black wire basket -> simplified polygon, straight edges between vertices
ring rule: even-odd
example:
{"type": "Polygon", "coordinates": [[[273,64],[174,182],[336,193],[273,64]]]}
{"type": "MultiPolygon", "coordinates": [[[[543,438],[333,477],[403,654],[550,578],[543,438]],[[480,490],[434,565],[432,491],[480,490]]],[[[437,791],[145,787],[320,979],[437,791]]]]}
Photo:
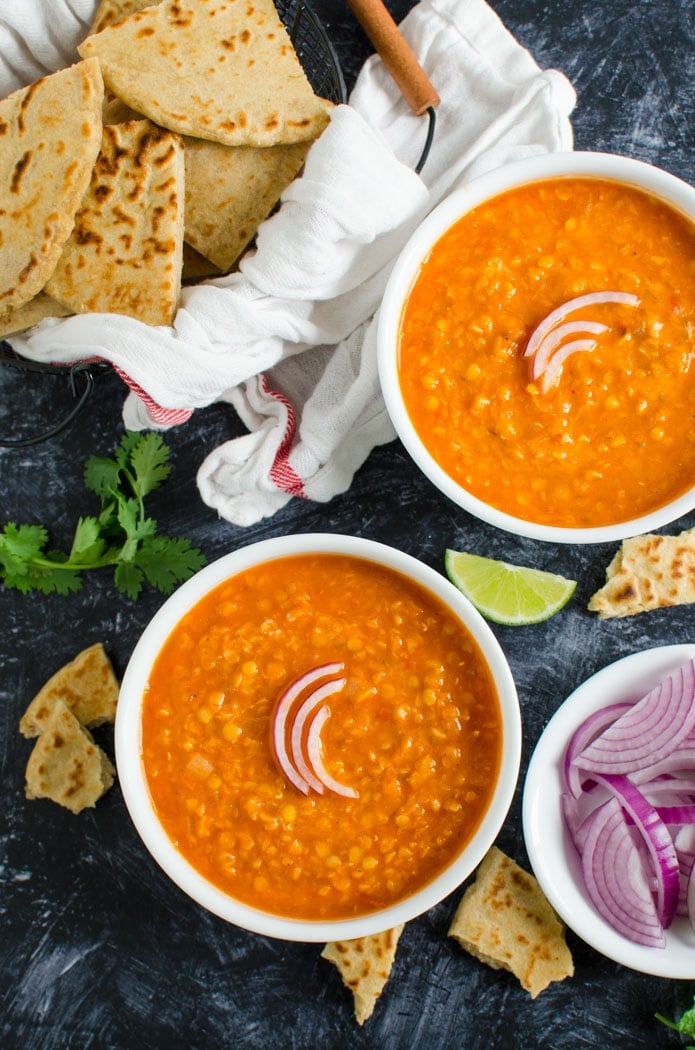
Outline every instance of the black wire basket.
{"type": "MultiPolygon", "coordinates": [[[[277,10],[289,33],[300,61],[315,93],[337,104],[347,102],[347,91],[338,56],[322,24],[305,0],[276,0],[277,10]]],[[[17,354],[7,341],[0,341],[0,364],[30,374],[38,373],[65,378],[67,386],[68,407],[64,415],[38,432],[27,436],[22,433],[0,438],[0,447],[19,448],[40,443],[56,435],[72,422],[90,398],[95,386],[95,377],[101,372],[109,371],[111,366],[104,362],[78,362],[72,365],[47,364],[31,361],[17,354]]]]}

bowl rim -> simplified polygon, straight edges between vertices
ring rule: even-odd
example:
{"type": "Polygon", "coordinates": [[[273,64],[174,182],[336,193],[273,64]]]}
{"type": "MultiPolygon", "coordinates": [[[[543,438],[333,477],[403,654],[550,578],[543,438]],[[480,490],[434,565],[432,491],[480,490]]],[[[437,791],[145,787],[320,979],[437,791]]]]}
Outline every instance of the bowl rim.
{"type": "Polygon", "coordinates": [[[210,563],[175,591],[149,622],[134,649],[122,679],[114,731],[115,752],[118,777],[127,810],[139,836],[158,865],[183,892],[214,915],[249,931],[280,939],[309,942],[352,939],[380,932],[421,915],[455,890],[471,874],[495,840],[511,806],[518,779],[521,754],[521,713],[516,687],[507,659],[490,626],[448,579],[413,556],[377,541],[339,534],[307,533],[263,539],[235,550],[210,563]],[[185,611],[220,583],[259,563],[302,553],[333,553],[350,555],[388,567],[407,576],[442,600],[474,637],[487,662],[497,691],[503,726],[500,774],[486,811],[473,839],[443,872],[411,896],[381,910],[349,919],[312,921],[276,916],[239,902],[208,882],[176,849],[154,814],[140,757],[141,734],[140,713],[144,688],[151,668],[166,638],[185,611]]]}
{"type": "Polygon", "coordinates": [[[662,507],[641,516],[611,525],[576,528],[546,525],[520,518],[492,507],[468,492],[443,470],[427,450],[412,423],[402,400],[398,375],[398,333],[403,306],[413,284],[421,262],[451,225],[478,205],[514,187],[556,177],[593,177],[620,182],[650,193],[695,223],[695,188],[677,176],[647,162],[623,155],[596,151],[566,151],[540,154],[514,161],[475,177],[455,190],[435,207],[412,234],[401,251],[390,274],[382,300],[377,327],[377,356],[380,385],[389,416],[399,438],[415,463],[436,487],[456,504],[480,520],[517,535],[548,542],[586,544],[618,541],[668,525],[695,509],[695,485],[662,507]]]}

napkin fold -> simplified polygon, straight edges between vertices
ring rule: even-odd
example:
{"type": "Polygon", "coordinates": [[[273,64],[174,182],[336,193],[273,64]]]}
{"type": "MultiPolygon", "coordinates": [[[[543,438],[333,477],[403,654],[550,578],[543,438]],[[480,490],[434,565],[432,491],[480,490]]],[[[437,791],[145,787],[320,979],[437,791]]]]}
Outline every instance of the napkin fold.
{"type": "MultiPolygon", "coordinates": [[[[576,97],[562,73],[542,70],[483,0],[420,0],[400,26],[441,97],[432,149],[420,176],[414,170],[426,138],[426,118],[414,117],[377,55],[366,61],[347,105],[336,106],[328,128],[310,150],[302,175],[285,190],[281,207],[259,230],[255,249],[245,256],[237,273],[184,289],[173,328],[157,328],[117,315],[88,315],[45,321],[27,334],[10,339],[16,351],[34,360],[67,362],[96,356],[111,362],[131,388],[122,410],[125,425],[132,429],[183,425],[193,410],[220,401],[231,403],[249,432],[209,452],[198,471],[201,498],[228,521],[244,527],[274,513],[295,496],[324,502],[345,491],[373,448],[396,437],[380,393],[376,359],[376,329],[379,305],[395,259],[420,221],[454,189],[501,165],[537,153],[572,149],[571,113],[576,97]]],[[[23,0],[20,16],[0,17],[0,89],[5,93],[75,59],[75,46],[86,33],[95,7],[93,0],[23,0]]]]}

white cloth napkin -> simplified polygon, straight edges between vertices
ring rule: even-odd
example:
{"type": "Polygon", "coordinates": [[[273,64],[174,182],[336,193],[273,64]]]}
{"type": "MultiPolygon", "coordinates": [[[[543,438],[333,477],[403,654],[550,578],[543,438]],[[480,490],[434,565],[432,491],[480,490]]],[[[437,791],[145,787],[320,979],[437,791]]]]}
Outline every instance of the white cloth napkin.
{"type": "MultiPolygon", "coordinates": [[[[400,26],[441,97],[433,146],[420,178],[413,170],[425,140],[428,118],[414,117],[377,56],[364,65],[348,105],[336,107],[329,128],[312,147],[302,175],[285,192],[281,209],[260,227],[256,249],[246,256],[238,273],[184,290],[173,328],[153,328],[117,315],[87,315],[46,322],[11,343],[18,352],[37,360],[67,362],[97,356],[112,362],[132,388],[124,407],[124,424],[134,429],[182,423],[194,409],[219,401],[231,402],[249,432],[211,451],[199,467],[198,484],[202,499],[232,523],[247,526],[275,512],[295,495],[323,502],[346,490],[371,450],[395,437],[380,393],[376,361],[376,321],[380,300],[395,258],[418,223],[454,188],[507,162],[541,152],[572,149],[571,114],[575,93],[561,72],[541,70],[527,50],[518,44],[484,0],[421,0],[400,26]]],[[[75,59],[75,46],[87,31],[95,0],[0,0],[0,90],[5,93],[75,59]]]]}

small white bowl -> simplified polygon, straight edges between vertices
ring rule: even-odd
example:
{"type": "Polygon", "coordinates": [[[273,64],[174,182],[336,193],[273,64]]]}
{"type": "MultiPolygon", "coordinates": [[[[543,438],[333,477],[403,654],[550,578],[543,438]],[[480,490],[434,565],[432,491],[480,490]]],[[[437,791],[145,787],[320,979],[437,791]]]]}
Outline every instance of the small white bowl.
{"type": "Polygon", "coordinates": [[[412,423],[402,397],[398,372],[398,342],[403,309],[421,265],[435,244],[450,227],[474,208],[508,190],[536,181],[559,176],[594,177],[612,180],[644,191],[670,205],[677,211],[695,221],[695,188],[663,170],[634,159],[613,154],[578,152],[544,154],[515,162],[481,176],[455,191],[430,213],[413,234],[399,256],[389,279],[382,302],[378,327],[378,364],[381,388],[389,415],[400,439],[413,460],[434,485],[455,503],[479,519],[515,534],[557,543],[588,543],[611,542],[659,528],[695,509],[695,485],[674,500],[652,512],[624,522],[598,527],[574,528],[550,526],[523,519],[496,509],[473,495],[455,481],[430,454],[412,423]]]}
{"type": "Polygon", "coordinates": [[[453,891],[472,873],[495,839],[510,807],[518,776],[521,745],[521,722],[517,693],[506,658],[489,626],[461,593],[446,578],[409,555],[379,543],[360,538],[327,534],[307,534],[270,539],[244,547],[207,566],[184,584],[163,605],[143,633],[131,657],[122,681],[115,725],[115,747],[119,781],[129,813],[142,840],[158,864],[183,891],[209,911],[242,928],[275,938],[313,942],[348,939],[383,931],[423,913],[453,891]],[[278,558],[305,553],[334,553],[356,557],[399,572],[438,597],[472,634],[486,660],[499,697],[503,731],[500,775],[487,809],[474,836],[441,874],[413,895],[385,909],[348,920],[311,922],[270,914],[241,903],[211,884],[182,857],[160,824],[151,800],[141,757],[141,709],[143,696],[154,661],[167,638],[182,616],[210,590],[247,568],[278,558]]]}
{"type": "Polygon", "coordinates": [[[596,911],[585,888],[579,856],[571,840],[562,815],[560,797],[563,790],[562,763],[564,752],[574,730],[593,712],[612,703],[638,700],[661,679],[695,655],[695,645],[684,644],[654,648],[628,656],[604,668],[581,685],[565,700],[547,725],[533,753],[524,785],[522,814],[525,843],[534,874],[549,901],[566,925],[587,943],[608,958],[636,971],[667,978],[695,979],[695,933],[686,918],[679,916],[665,933],[666,945],[663,949],[641,946],[617,933],[596,911]]]}

